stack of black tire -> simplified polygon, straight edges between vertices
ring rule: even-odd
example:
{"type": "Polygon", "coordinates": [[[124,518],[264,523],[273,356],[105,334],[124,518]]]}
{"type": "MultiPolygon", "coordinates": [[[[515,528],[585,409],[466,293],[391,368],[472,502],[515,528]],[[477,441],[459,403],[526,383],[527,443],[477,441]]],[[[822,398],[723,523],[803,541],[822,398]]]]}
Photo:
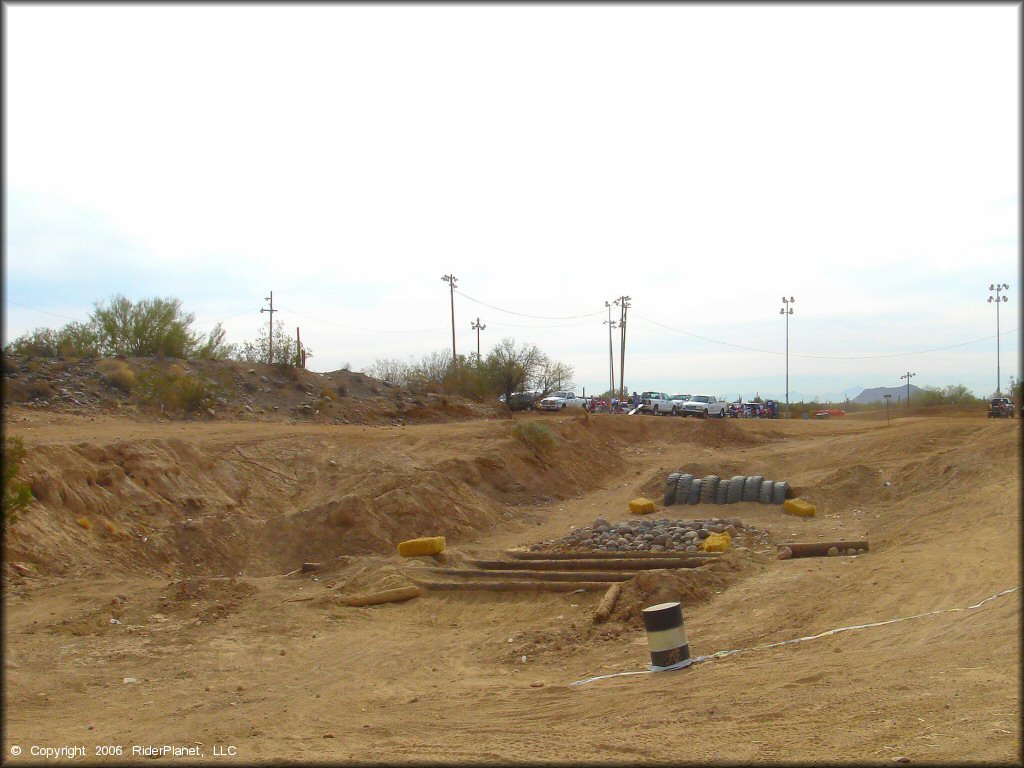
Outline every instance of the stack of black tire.
{"type": "Polygon", "coordinates": [[[714,475],[699,478],[687,473],[673,472],[668,477],[665,489],[664,506],[705,503],[728,504],[740,502],[759,502],[765,504],[782,504],[787,496],[789,485],[787,481],[778,481],[766,480],[761,476],[746,476],[738,475],[726,480],[714,475]]]}

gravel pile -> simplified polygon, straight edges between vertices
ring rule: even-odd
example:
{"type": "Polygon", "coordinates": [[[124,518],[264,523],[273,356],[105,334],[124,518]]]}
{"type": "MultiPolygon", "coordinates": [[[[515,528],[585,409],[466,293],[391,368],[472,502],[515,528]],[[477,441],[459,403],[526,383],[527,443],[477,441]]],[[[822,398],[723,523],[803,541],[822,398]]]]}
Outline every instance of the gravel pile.
{"type": "Polygon", "coordinates": [[[658,552],[662,551],[695,552],[702,549],[701,542],[712,533],[728,532],[732,541],[742,538],[752,545],[763,545],[768,543],[767,534],[752,526],[747,526],[737,518],[713,518],[704,520],[634,519],[614,524],[603,518],[598,518],[589,526],[575,530],[566,537],[554,539],[531,545],[531,551],[560,552],[605,551],[616,552],[645,551],[658,552]]]}
{"type": "Polygon", "coordinates": [[[705,503],[728,504],[740,502],[758,502],[766,504],[782,504],[786,498],[789,490],[788,481],[778,481],[766,480],[761,476],[734,476],[727,480],[715,475],[698,478],[686,473],[674,472],[668,476],[665,488],[664,499],[664,506],[705,503]]]}

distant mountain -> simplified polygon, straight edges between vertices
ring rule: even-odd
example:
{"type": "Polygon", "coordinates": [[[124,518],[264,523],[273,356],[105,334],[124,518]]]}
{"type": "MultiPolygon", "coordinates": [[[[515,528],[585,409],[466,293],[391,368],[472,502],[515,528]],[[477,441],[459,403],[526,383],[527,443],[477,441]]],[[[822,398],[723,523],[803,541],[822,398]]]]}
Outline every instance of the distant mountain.
{"type": "MultiPolygon", "coordinates": [[[[893,402],[901,402],[907,395],[907,387],[905,386],[887,387],[881,387],[869,389],[864,389],[861,393],[851,400],[851,402],[861,404],[880,402],[884,402],[884,396],[888,394],[891,396],[893,402]]],[[[911,397],[916,394],[924,392],[920,387],[910,384],[910,391],[911,397]]]]}
{"type": "MultiPolygon", "coordinates": [[[[831,403],[840,405],[848,400],[853,403],[863,403],[884,402],[884,394],[891,394],[893,402],[901,402],[906,396],[907,390],[905,385],[893,387],[867,388],[860,386],[848,387],[839,392],[811,393],[790,390],[790,403],[804,402],[831,403]]],[[[741,394],[743,401],[748,402],[754,399],[756,393],[764,400],[773,399],[779,402],[785,402],[785,393],[763,391],[758,393],[750,392],[741,394]]],[[[912,396],[924,390],[912,384],[910,388],[912,396]]],[[[738,395],[726,393],[725,400],[734,401],[738,395]]]]}

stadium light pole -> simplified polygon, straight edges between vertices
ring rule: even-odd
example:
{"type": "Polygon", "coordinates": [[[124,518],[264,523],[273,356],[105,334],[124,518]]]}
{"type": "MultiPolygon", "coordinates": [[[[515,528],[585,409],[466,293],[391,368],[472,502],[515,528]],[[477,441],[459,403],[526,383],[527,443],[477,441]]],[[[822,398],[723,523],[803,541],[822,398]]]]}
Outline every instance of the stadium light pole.
{"type": "Polygon", "coordinates": [[[786,417],[789,418],[790,411],[789,396],[788,342],[788,322],[789,316],[793,314],[793,309],[789,305],[795,301],[791,295],[788,300],[784,297],[782,297],[783,306],[780,310],[780,314],[784,315],[786,319],[786,417]]]}
{"type": "Polygon", "coordinates": [[[910,378],[917,374],[908,371],[905,375],[901,375],[901,379],[907,379],[907,402],[906,406],[909,410],[910,402],[910,378]]]}
{"type": "Polygon", "coordinates": [[[1000,295],[1002,291],[1008,289],[1008,284],[1000,284],[996,283],[989,286],[989,290],[995,292],[995,297],[989,296],[987,301],[991,303],[995,301],[997,313],[997,385],[995,395],[997,397],[1001,396],[1001,384],[1000,351],[999,308],[1000,302],[1006,302],[1008,298],[1004,295],[1000,295]]]}

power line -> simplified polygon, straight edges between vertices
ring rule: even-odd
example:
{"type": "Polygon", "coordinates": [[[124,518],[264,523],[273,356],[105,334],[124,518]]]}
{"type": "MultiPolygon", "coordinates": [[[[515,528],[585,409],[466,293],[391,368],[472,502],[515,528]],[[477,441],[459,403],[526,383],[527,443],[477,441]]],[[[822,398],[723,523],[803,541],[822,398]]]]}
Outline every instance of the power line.
{"type": "MultiPolygon", "coordinates": [[[[802,354],[789,352],[790,356],[813,359],[852,360],[889,358],[925,354],[942,351],[991,340],[998,336],[986,337],[943,347],[917,351],[879,355],[849,356],[831,356],[802,354]]],[[[675,332],[714,343],[739,349],[767,354],[782,355],[787,353],[776,351],[749,347],[691,333],[642,316],[636,316],[637,318],[675,332]]],[[[1018,332],[1019,328],[998,334],[1000,336],[1018,332]]]]}
{"type": "Polygon", "coordinates": [[[74,322],[80,322],[74,318],[69,317],[55,313],[21,304],[11,300],[7,300],[7,303],[13,305],[34,311],[68,320],[74,322]]]}
{"type": "Polygon", "coordinates": [[[371,333],[392,333],[396,334],[413,333],[429,333],[446,330],[446,327],[441,327],[426,329],[415,329],[401,330],[381,329],[377,328],[371,329],[347,325],[321,319],[287,308],[279,308],[283,311],[321,323],[349,330],[353,330],[371,333]]]}
{"type": "Polygon", "coordinates": [[[605,310],[600,310],[596,312],[581,315],[557,317],[543,316],[534,315],[516,312],[491,305],[469,296],[460,290],[454,290],[463,297],[469,300],[487,307],[494,310],[527,318],[547,320],[565,320],[578,319],[597,316],[603,314],[605,310]]]}

